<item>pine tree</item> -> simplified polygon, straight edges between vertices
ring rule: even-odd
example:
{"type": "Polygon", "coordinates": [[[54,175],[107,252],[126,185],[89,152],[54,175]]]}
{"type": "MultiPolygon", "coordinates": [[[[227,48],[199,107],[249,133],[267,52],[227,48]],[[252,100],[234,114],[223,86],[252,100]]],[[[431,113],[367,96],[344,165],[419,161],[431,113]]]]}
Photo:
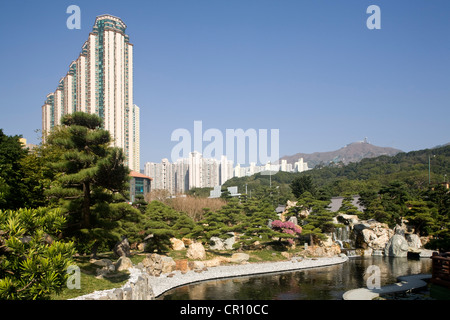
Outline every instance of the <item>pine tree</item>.
{"type": "Polygon", "coordinates": [[[338,211],[338,212],[350,215],[358,215],[362,214],[354,204],[353,206],[353,196],[349,194],[346,194],[343,199],[342,203],[338,211]]]}
{"type": "Polygon", "coordinates": [[[49,149],[58,149],[56,162],[52,164],[52,168],[58,173],[47,193],[49,197],[58,201],[68,214],[68,226],[64,231],[65,235],[77,239],[77,244],[84,244],[92,247],[94,256],[98,246],[103,243],[118,240],[118,234],[113,230],[120,227],[119,221],[135,210],[131,207],[120,203],[124,201],[126,195],[129,170],[124,163],[123,151],[119,148],[110,147],[111,139],[109,132],[101,128],[102,120],[97,115],[78,112],[64,116],[61,122],[62,126],[49,135],[48,140],[49,149]]]}
{"type": "Polygon", "coordinates": [[[156,200],[150,202],[148,206],[147,205],[145,220],[142,226],[143,231],[142,236],[147,239],[147,243],[146,250],[151,252],[155,251],[164,252],[168,250],[171,244],[170,239],[173,237],[182,237],[190,233],[194,227],[194,222],[184,213],[180,213],[169,206],[162,203],[156,200]]]}
{"type": "Polygon", "coordinates": [[[256,200],[252,199],[248,199],[243,205],[245,217],[242,226],[243,233],[240,237],[240,241],[245,248],[252,247],[257,240],[262,246],[264,242],[271,241],[272,238],[278,234],[269,226],[269,222],[278,219],[278,218],[273,207],[269,202],[256,200]]]}
{"type": "Polygon", "coordinates": [[[334,213],[327,209],[329,201],[315,200],[311,205],[311,212],[305,220],[306,224],[302,228],[302,235],[305,236],[310,235],[310,243],[313,244],[317,242],[317,240],[325,240],[326,238],[324,233],[328,233],[333,231],[337,226],[333,221],[334,213]]]}

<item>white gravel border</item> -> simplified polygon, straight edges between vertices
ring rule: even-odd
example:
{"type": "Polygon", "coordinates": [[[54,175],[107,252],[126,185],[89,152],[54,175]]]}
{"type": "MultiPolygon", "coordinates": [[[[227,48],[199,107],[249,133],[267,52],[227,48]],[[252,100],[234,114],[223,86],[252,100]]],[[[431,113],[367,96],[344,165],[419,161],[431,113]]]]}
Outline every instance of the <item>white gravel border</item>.
{"type": "MultiPolygon", "coordinates": [[[[190,271],[183,274],[180,270],[172,272],[173,276],[168,277],[168,274],[163,274],[158,277],[153,276],[149,277],[149,282],[156,298],[171,289],[185,285],[204,281],[246,276],[292,271],[327,266],[344,263],[348,260],[347,256],[343,254],[335,257],[307,258],[299,258],[297,257],[287,261],[274,262],[252,263],[233,265],[225,265],[214,267],[210,267],[205,271],[200,272],[190,271]]],[[[109,292],[116,289],[97,291],[90,294],[77,297],[71,300],[79,300],[92,299],[96,300],[104,296],[109,292]]],[[[129,286],[133,282],[144,272],[136,267],[129,268],[130,278],[126,284],[122,288],[129,286]]]]}
{"type": "Polygon", "coordinates": [[[200,272],[190,271],[184,274],[179,271],[175,271],[174,277],[169,277],[165,274],[158,277],[151,277],[150,280],[155,297],[159,296],[171,289],[181,286],[203,281],[245,276],[282,272],[327,266],[343,263],[347,261],[348,257],[344,255],[343,256],[311,259],[307,258],[302,259],[294,258],[288,261],[257,263],[252,263],[237,265],[226,265],[214,267],[209,267],[208,270],[200,272]]]}

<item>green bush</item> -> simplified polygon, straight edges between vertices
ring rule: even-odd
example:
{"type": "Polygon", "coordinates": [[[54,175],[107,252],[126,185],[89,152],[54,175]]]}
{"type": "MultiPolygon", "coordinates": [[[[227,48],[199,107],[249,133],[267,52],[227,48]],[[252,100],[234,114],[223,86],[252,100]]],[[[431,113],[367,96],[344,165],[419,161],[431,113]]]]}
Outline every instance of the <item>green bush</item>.
{"type": "Polygon", "coordinates": [[[37,209],[25,209],[0,211],[0,299],[16,300],[49,299],[51,293],[58,293],[65,287],[68,276],[66,272],[68,266],[72,263],[71,259],[74,253],[73,242],[66,243],[54,240],[61,230],[65,220],[60,209],[39,208],[37,209]]]}

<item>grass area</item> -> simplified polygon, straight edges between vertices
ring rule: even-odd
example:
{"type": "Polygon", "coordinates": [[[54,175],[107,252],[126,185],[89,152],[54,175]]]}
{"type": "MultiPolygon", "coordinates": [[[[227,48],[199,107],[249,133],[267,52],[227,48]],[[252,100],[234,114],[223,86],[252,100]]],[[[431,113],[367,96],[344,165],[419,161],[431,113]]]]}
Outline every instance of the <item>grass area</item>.
{"type": "MultiPolygon", "coordinates": [[[[96,271],[99,267],[89,262],[90,258],[87,256],[74,257],[75,264],[79,267],[81,272],[80,289],[72,289],[64,288],[62,292],[58,295],[54,294],[50,298],[54,300],[65,300],[91,293],[95,291],[112,289],[121,287],[126,283],[129,278],[129,273],[126,271],[114,272],[102,279],[96,278],[96,271]]],[[[301,253],[302,248],[286,250],[284,247],[271,247],[259,250],[245,251],[250,256],[249,263],[262,262],[273,262],[286,260],[286,257],[282,255],[282,252],[287,252],[292,255],[301,253]]],[[[230,258],[235,251],[228,251],[206,250],[206,260],[212,259],[219,256],[230,258]]],[[[164,254],[176,260],[187,259],[186,255],[187,249],[177,251],[170,251],[164,254]]],[[[144,259],[147,253],[137,252],[132,252],[130,259],[135,266],[144,259]]],[[[98,259],[109,259],[114,263],[117,259],[112,252],[98,254],[98,259]]]]}
{"type": "MultiPolygon", "coordinates": [[[[96,270],[98,267],[89,262],[90,258],[87,256],[80,256],[78,257],[74,257],[74,261],[77,266],[80,267],[80,289],[73,288],[75,289],[64,288],[59,295],[55,294],[51,296],[51,300],[65,300],[73,298],[100,290],[106,290],[120,287],[126,283],[129,277],[129,273],[126,271],[115,272],[108,276],[101,279],[96,278],[96,270]]],[[[103,253],[99,255],[98,259],[109,259],[114,262],[116,261],[112,253],[103,253]]]]}

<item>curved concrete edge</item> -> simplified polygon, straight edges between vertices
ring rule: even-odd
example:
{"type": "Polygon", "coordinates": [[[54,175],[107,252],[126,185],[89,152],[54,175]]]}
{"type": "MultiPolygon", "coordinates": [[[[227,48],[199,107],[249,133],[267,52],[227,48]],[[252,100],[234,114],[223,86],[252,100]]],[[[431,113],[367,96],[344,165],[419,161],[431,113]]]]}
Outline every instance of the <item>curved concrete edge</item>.
{"type": "Polygon", "coordinates": [[[343,294],[343,300],[371,300],[380,296],[380,294],[386,294],[406,291],[420,288],[425,287],[428,283],[423,280],[431,278],[431,274],[417,274],[415,275],[401,276],[396,279],[400,282],[390,285],[384,286],[378,289],[373,289],[363,288],[353,289],[348,291],[343,294]]]}
{"type": "Polygon", "coordinates": [[[202,282],[242,277],[264,275],[302,270],[341,264],[347,262],[349,258],[345,255],[334,257],[308,258],[301,260],[294,258],[288,261],[256,263],[252,263],[237,265],[226,265],[208,268],[208,270],[200,273],[196,273],[192,271],[182,274],[178,272],[175,276],[168,278],[167,275],[156,277],[150,277],[149,283],[153,290],[156,299],[157,298],[168,291],[175,288],[202,282]]]}

